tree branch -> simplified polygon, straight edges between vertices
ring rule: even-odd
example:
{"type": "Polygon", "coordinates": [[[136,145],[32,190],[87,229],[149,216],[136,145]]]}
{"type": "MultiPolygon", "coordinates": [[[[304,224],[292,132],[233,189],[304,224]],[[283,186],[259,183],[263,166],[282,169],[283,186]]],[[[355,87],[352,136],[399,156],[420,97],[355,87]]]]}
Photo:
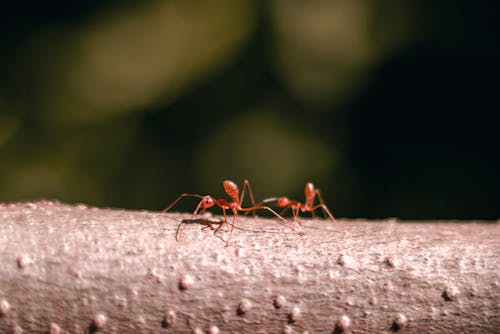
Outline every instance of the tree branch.
{"type": "MultiPolygon", "coordinates": [[[[500,327],[500,232],[499,223],[419,222],[340,220],[335,224],[326,220],[306,220],[294,231],[272,219],[239,217],[229,247],[212,233],[208,225],[221,217],[203,218],[187,223],[179,242],[174,239],[179,223],[191,215],[90,208],[82,205],[71,206],[55,202],[42,201],[36,203],[2,204],[0,210],[0,332],[29,333],[224,333],[228,332],[251,333],[325,333],[342,332],[365,333],[395,332],[414,333],[470,332],[495,333],[500,327]]],[[[228,234],[223,227],[218,236],[226,239],[228,234]]]]}

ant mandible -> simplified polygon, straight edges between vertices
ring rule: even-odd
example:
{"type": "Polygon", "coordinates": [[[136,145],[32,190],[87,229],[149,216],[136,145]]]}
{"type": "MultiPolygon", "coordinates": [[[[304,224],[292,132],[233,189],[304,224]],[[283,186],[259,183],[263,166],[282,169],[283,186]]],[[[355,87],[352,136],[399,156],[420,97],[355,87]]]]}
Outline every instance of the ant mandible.
{"type": "MultiPolygon", "coordinates": [[[[179,197],[161,212],[167,212],[180,200],[185,197],[196,197],[201,199],[193,213],[192,217],[196,216],[200,210],[203,212],[207,209],[215,205],[220,207],[223,212],[224,222],[214,229],[214,234],[216,234],[224,224],[228,224],[227,219],[226,210],[231,210],[233,214],[232,222],[230,223],[231,227],[230,234],[226,242],[226,246],[228,246],[235,225],[235,221],[239,211],[244,212],[248,212],[253,211],[255,216],[255,211],[260,209],[269,211],[286,224],[288,221],[272,209],[270,207],[260,204],[256,205],[252,191],[248,180],[245,180],[243,184],[243,189],[240,196],[240,192],[238,186],[232,181],[228,180],[224,180],[223,183],[224,190],[231,199],[231,202],[224,199],[216,199],[208,194],[204,196],[196,194],[191,194],[183,193],[179,197]],[[248,189],[252,205],[251,207],[243,208],[242,205],[246,189],[248,189]]],[[[182,233],[180,229],[176,236],[176,240],[179,240],[179,235],[182,233]]]]}
{"type": "Polygon", "coordinates": [[[305,187],[305,196],[306,200],[304,204],[297,201],[291,200],[286,197],[274,197],[265,199],[260,203],[276,202],[276,207],[284,208],[281,214],[288,208],[292,209],[293,219],[296,223],[299,213],[300,212],[311,212],[312,216],[315,217],[314,211],[321,208],[325,214],[332,222],[336,222],[332,214],[328,208],[325,204],[320,192],[319,189],[315,189],[313,183],[308,182],[305,187]],[[317,196],[319,204],[315,205],[313,204],[317,196]]]}

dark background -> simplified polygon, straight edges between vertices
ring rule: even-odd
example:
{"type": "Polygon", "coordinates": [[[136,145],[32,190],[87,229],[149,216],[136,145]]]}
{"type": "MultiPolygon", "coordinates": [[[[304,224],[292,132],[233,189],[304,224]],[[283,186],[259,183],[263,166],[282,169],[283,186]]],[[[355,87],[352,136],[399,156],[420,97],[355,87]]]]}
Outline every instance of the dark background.
{"type": "MultiPolygon", "coordinates": [[[[228,178],[240,183],[248,177],[257,198],[285,195],[302,201],[305,182],[311,181],[321,189],[327,203],[337,217],[349,217],[421,219],[495,219],[499,218],[498,100],[499,58],[497,24],[487,1],[369,1],[359,0],[319,1],[234,1],[224,0],[145,2],[83,1],[13,2],[0,9],[0,202],[46,198],[102,206],[160,210],[183,192],[224,196],[221,181],[228,178]]],[[[194,210],[195,201],[186,199],[177,209],[194,210]]]]}

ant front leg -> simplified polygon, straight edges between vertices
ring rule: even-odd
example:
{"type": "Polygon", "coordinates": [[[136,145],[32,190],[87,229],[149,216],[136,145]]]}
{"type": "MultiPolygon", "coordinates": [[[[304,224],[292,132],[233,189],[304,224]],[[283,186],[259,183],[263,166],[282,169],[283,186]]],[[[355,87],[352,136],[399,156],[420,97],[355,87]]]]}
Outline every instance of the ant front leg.
{"type": "Polygon", "coordinates": [[[223,212],[223,223],[218,226],[214,231],[214,235],[223,227],[221,226],[227,225],[227,219],[226,208],[223,206],[221,206],[221,208],[223,212]]]}
{"type": "Polygon", "coordinates": [[[230,233],[228,239],[227,238],[225,247],[228,247],[230,243],[230,240],[232,236],[233,230],[234,228],[237,215],[237,210],[234,210],[233,208],[233,217],[232,219],[230,233]]]}
{"type": "MultiPolygon", "coordinates": [[[[248,192],[250,197],[252,207],[256,205],[253,193],[251,189],[249,181],[246,178],[244,181],[240,199],[239,200],[239,205],[242,206],[245,193],[245,192],[248,188],[248,192]]],[[[253,214],[255,218],[256,214],[256,213],[254,209],[253,214]]],[[[249,212],[248,210],[247,213],[249,212]]]]}
{"type": "Polygon", "coordinates": [[[275,211],[269,207],[268,206],[260,205],[255,205],[255,206],[248,208],[241,208],[240,211],[244,212],[260,210],[260,209],[269,211],[270,212],[279,219],[285,223],[288,223],[288,221],[275,211]]]}
{"type": "Polygon", "coordinates": [[[315,193],[317,196],[320,203],[320,204],[312,208],[313,213],[317,208],[321,207],[323,211],[334,223],[336,222],[334,217],[328,208],[325,204],[320,192],[318,188],[317,190],[316,188],[315,193]]]}
{"type": "Polygon", "coordinates": [[[299,219],[299,215],[301,208],[301,204],[299,203],[295,204],[290,206],[290,207],[292,211],[294,228],[297,225],[301,226],[300,220],[299,219]]]}
{"type": "MultiPolygon", "coordinates": [[[[197,194],[189,194],[183,193],[185,194],[181,194],[175,201],[174,200],[171,204],[161,211],[162,212],[166,212],[168,211],[178,203],[182,198],[187,197],[195,197],[203,199],[205,197],[197,194]]],[[[202,201],[201,201],[199,205],[197,206],[200,206],[202,201]]]]}
{"type": "Polygon", "coordinates": [[[336,223],[336,221],[334,217],[327,207],[327,206],[323,204],[319,204],[310,209],[313,211],[319,208],[323,208],[322,209],[326,217],[327,216],[332,222],[336,223]]]}

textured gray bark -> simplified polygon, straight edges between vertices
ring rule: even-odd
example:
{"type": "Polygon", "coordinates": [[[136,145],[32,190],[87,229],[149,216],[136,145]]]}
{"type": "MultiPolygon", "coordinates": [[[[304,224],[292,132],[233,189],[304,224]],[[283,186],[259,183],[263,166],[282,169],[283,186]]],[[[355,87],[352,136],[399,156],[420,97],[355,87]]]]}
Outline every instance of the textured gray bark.
{"type": "Polygon", "coordinates": [[[392,332],[411,333],[498,333],[500,326],[500,228],[498,223],[420,222],[340,220],[335,224],[325,220],[305,220],[299,229],[304,235],[278,224],[276,219],[238,217],[229,248],[209,229],[201,230],[211,219],[205,218],[187,224],[179,243],[174,239],[178,224],[189,215],[91,208],[44,201],[43,202],[0,205],[0,333],[198,333],[331,333],[335,332],[370,333],[392,332]]]}

